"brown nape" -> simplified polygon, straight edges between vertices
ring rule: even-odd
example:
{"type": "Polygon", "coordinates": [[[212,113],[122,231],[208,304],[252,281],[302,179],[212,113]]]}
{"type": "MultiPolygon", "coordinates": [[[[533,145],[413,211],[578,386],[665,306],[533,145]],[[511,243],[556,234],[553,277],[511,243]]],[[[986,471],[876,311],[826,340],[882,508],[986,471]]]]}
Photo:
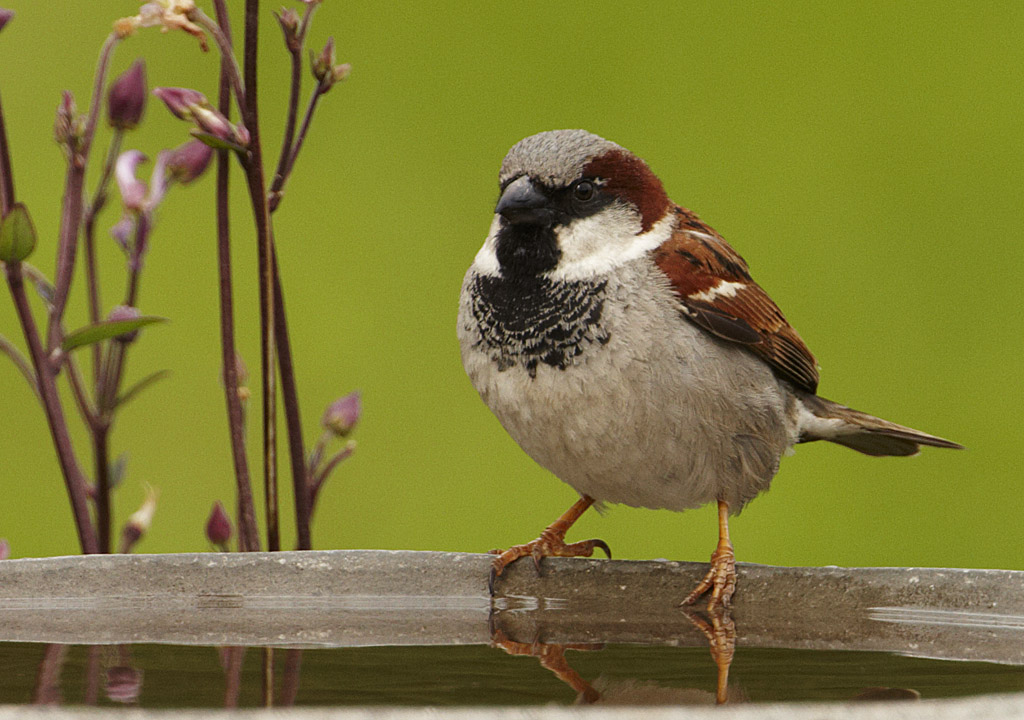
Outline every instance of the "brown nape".
{"type": "Polygon", "coordinates": [[[641,216],[642,229],[645,233],[659,220],[664,217],[671,203],[660,181],[641,159],[623,150],[612,150],[592,159],[583,169],[584,176],[603,179],[602,192],[616,196],[638,208],[641,216]]]}

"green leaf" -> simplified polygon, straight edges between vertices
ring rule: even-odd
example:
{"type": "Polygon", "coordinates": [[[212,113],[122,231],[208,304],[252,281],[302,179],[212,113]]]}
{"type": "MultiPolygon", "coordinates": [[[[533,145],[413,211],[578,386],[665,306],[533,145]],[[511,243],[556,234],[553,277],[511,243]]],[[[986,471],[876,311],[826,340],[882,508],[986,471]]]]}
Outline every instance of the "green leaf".
{"type": "Polygon", "coordinates": [[[0,260],[9,263],[17,263],[27,259],[34,249],[36,242],[36,233],[27,209],[22,203],[16,203],[0,223],[0,260]]]}
{"type": "Polygon", "coordinates": [[[193,129],[189,132],[193,137],[216,150],[229,150],[241,153],[246,152],[245,148],[229,140],[221,138],[197,129],[193,129]]]}
{"type": "Polygon", "coordinates": [[[167,318],[156,316],[142,316],[133,319],[117,321],[103,321],[77,329],[67,335],[62,343],[62,348],[66,353],[80,347],[93,344],[135,331],[147,325],[155,323],[166,322],[167,318]]]}
{"type": "Polygon", "coordinates": [[[116,404],[118,406],[125,404],[136,396],[140,392],[156,382],[170,375],[170,370],[165,369],[153,373],[140,380],[118,397],[116,404]]]}

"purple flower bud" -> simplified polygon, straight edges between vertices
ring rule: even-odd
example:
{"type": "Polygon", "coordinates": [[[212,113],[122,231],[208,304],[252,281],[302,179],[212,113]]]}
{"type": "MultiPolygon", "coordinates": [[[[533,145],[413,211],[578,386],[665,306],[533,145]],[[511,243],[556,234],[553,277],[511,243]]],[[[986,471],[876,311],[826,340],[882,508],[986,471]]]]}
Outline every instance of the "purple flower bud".
{"type": "Polygon", "coordinates": [[[322,51],[318,54],[311,52],[311,66],[312,74],[318,82],[322,83],[329,79],[329,76],[335,63],[335,53],[333,36],[329,38],[322,51]]]}
{"type": "Polygon", "coordinates": [[[283,8],[280,12],[275,14],[284,35],[286,45],[290,51],[294,52],[299,49],[298,26],[299,28],[300,18],[298,12],[291,8],[283,8]]]}
{"type": "Polygon", "coordinates": [[[122,529],[119,552],[127,554],[150,527],[157,508],[157,503],[159,492],[155,489],[146,485],[146,496],[140,508],[131,515],[122,529]]]}
{"type": "MultiPolygon", "coordinates": [[[[114,322],[138,319],[142,315],[137,308],[131,306],[119,305],[113,308],[108,315],[108,321],[114,322]]],[[[140,330],[135,330],[130,332],[116,336],[117,340],[123,342],[133,342],[137,337],[140,330]]]]}
{"type": "Polygon", "coordinates": [[[125,207],[134,210],[141,210],[147,191],[146,184],[136,178],[135,172],[138,165],[147,160],[146,156],[138,150],[129,150],[120,154],[115,165],[115,177],[125,207]]]}
{"type": "Polygon", "coordinates": [[[347,63],[334,66],[332,70],[332,85],[338,82],[345,80],[351,73],[351,65],[347,63]]]}
{"type": "Polygon", "coordinates": [[[0,561],[8,559],[10,555],[10,545],[8,541],[4,538],[0,538],[0,561]]]}
{"type": "Polygon", "coordinates": [[[54,138],[60,146],[76,147],[83,127],[83,120],[78,114],[73,94],[69,91],[63,91],[60,103],[58,105],[54,126],[54,138]]]}
{"type": "Polygon", "coordinates": [[[207,106],[197,107],[193,108],[193,119],[200,130],[220,140],[228,142],[236,142],[236,129],[229,120],[220,112],[207,106]]]}
{"type": "Polygon", "coordinates": [[[353,429],[358,422],[362,411],[360,391],[355,391],[337,400],[327,407],[322,419],[322,426],[339,437],[346,437],[353,429]]]}
{"type": "Polygon", "coordinates": [[[125,704],[137,701],[141,691],[143,674],[140,670],[124,665],[109,667],[107,671],[106,693],[108,698],[112,701],[125,704]]]}
{"type": "Polygon", "coordinates": [[[175,117],[185,120],[192,120],[195,108],[209,107],[209,103],[203,94],[191,89],[171,87],[160,87],[153,89],[152,93],[162,100],[175,117]]]}
{"type": "Polygon", "coordinates": [[[116,128],[123,130],[130,130],[137,126],[143,115],[147,97],[145,67],[143,60],[136,60],[129,69],[122,74],[111,84],[108,94],[108,118],[111,125],[116,128]]]}
{"type": "Polygon", "coordinates": [[[216,501],[213,506],[211,513],[206,524],[206,535],[210,543],[218,547],[223,551],[227,552],[227,544],[232,535],[232,525],[220,501],[216,501]]]}
{"type": "Polygon", "coordinates": [[[0,8],[0,30],[2,30],[10,20],[14,17],[15,13],[11,10],[0,8]]]}
{"type": "Polygon", "coordinates": [[[198,140],[191,140],[167,153],[165,164],[167,171],[171,178],[183,184],[188,184],[202,175],[207,168],[213,155],[213,148],[198,140]]]}
{"type": "Polygon", "coordinates": [[[135,218],[130,214],[126,213],[111,229],[111,234],[123,251],[127,253],[129,250],[130,241],[131,237],[135,231],[136,223],[135,218]]]}

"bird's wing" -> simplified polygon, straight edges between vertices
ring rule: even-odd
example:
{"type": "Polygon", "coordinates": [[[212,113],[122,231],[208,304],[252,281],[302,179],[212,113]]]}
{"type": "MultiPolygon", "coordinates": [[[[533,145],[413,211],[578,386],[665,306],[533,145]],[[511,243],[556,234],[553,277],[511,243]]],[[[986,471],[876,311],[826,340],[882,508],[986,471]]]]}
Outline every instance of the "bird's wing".
{"type": "Polygon", "coordinates": [[[722,339],[742,344],[766,361],[777,375],[803,390],[815,394],[819,379],[815,358],[766,292],[751,279],[746,262],[711,228],[686,208],[675,207],[679,222],[676,232],[655,251],[655,262],[669,279],[682,304],[684,315],[704,330],[722,339]]]}

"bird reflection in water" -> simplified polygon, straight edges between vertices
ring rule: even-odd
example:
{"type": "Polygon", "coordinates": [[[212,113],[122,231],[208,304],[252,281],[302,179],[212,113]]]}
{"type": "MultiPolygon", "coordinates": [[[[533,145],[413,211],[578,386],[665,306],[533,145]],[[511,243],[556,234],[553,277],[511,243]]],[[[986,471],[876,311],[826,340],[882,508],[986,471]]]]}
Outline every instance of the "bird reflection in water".
{"type": "Polygon", "coordinates": [[[706,637],[712,658],[717,667],[717,684],[714,692],[696,688],[680,688],[663,686],[655,682],[636,679],[609,679],[601,676],[592,683],[584,679],[566,660],[565,650],[594,651],[605,649],[604,643],[545,643],[538,641],[527,643],[511,640],[500,627],[492,630],[492,645],[511,655],[523,655],[536,657],[540,664],[577,693],[576,704],[636,705],[736,703],[745,701],[746,697],[740,690],[728,688],[729,671],[735,652],[736,629],[727,607],[718,606],[704,613],[688,608],[681,608],[681,612],[706,637]]]}

